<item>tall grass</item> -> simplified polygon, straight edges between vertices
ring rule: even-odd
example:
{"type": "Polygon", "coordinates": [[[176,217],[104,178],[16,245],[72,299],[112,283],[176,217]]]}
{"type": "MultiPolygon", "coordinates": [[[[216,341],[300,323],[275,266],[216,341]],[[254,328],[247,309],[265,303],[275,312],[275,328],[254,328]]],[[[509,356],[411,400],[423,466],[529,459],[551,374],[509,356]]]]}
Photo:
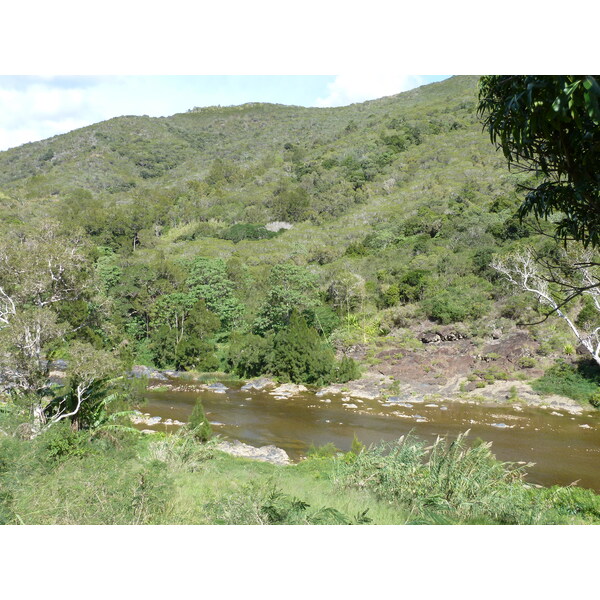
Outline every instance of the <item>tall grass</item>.
{"type": "Polygon", "coordinates": [[[425,443],[409,435],[391,443],[382,443],[358,454],[351,460],[337,460],[334,467],[334,480],[339,487],[352,487],[371,490],[380,500],[390,501],[410,509],[417,522],[423,522],[434,513],[446,519],[464,521],[490,520],[501,523],[534,523],[541,519],[545,508],[529,490],[523,479],[525,473],[523,468],[500,462],[492,455],[489,442],[470,446],[466,440],[468,432],[458,436],[453,442],[439,436],[432,446],[426,447],[425,443]]]}

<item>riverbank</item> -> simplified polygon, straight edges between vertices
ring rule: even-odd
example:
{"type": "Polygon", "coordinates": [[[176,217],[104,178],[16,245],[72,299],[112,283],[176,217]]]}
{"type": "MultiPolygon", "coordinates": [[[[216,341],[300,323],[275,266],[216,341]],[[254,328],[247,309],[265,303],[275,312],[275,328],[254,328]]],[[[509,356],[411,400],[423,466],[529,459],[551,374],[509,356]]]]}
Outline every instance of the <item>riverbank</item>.
{"type": "Polygon", "coordinates": [[[473,389],[465,389],[463,378],[458,377],[449,382],[438,384],[417,382],[409,383],[402,383],[387,375],[372,371],[366,373],[359,379],[342,384],[333,384],[318,388],[295,384],[281,384],[273,379],[265,377],[233,382],[229,381],[226,374],[201,374],[189,372],[157,371],[148,369],[145,376],[150,377],[149,390],[168,389],[175,392],[181,392],[199,390],[225,394],[229,385],[240,383],[242,391],[266,391],[275,398],[287,398],[299,396],[308,391],[319,397],[334,395],[348,398],[350,404],[357,400],[374,400],[392,402],[428,403],[442,400],[467,404],[476,404],[492,408],[506,405],[565,411],[570,414],[594,413],[599,412],[590,405],[584,405],[566,396],[538,394],[526,381],[518,380],[495,381],[473,389]],[[205,382],[210,376],[215,377],[220,376],[223,381],[205,382]]]}
{"type": "Polygon", "coordinates": [[[501,464],[490,455],[487,444],[466,447],[461,439],[458,454],[452,450],[458,446],[438,441],[438,452],[414,438],[394,442],[383,456],[377,448],[334,456],[319,453],[294,466],[279,465],[227,455],[216,442],[200,443],[185,435],[134,436],[126,432],[104,435],[58,427],[31,441],[13,435],[0,436],[0,450],[4,459],[0,482],[4,493],[0,499],[0,523],[9,524],[330,524],[592,524],[600,521],[600,497],[589,491],[574,487],[543,489],[522,481],[522,468],[501,464]],[[436,460],[452,465],[447,477],[437,478],[436,460]],[[399,456],[404,443],[407,447],[405,455],[399,456]]]}

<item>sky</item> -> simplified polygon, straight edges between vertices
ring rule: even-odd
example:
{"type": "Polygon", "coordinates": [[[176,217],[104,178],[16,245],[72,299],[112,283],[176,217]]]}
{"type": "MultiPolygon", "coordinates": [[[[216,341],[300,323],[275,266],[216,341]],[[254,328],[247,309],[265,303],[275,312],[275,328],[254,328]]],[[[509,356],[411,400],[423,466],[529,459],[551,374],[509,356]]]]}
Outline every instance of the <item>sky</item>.
{"type": "Polygon", "coordinates": [[[340,106],[395,94],[448,77],[438,76],[393,75],[388,73],[384,75],[349,74],[334,76],[321,75],[255,76],[250,75],[204,76],[156,75],[134,76],[119,75],[113,76],[0,76],[0,151],[26,143],[41,140],[114,117],[125,115],[167,116],[201,106],[227,106],[253,102],[266,102],[317,107],[329,107],[340,106]]]}

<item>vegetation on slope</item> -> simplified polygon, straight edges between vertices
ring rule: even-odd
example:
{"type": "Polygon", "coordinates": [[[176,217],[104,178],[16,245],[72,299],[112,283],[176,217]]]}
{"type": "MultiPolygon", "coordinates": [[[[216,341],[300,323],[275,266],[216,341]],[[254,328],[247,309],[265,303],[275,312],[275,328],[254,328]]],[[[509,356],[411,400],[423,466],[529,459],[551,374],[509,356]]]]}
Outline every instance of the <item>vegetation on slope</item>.
{"type": "MultiPolygon", "coordinates": [[[[540,309],[509,289],[490,266],[493,255],[532,246],[541,258],[557,256],[558,246],[530,221],[518,219],[519,185],[535,185],[536,175],[508,173],[483,132],[476,114],[477,78],[457,77],[396,96],[336,109],[311,109],[260,104],[195,110],[168,118],[123,117],[0,154],[0,368],[9,398],[5,411],[22,408],[19,436],[1,434],[4,522],[366,522],[429,522],[432,513],[451,522],[563,522],[571,510],[595,520],[596,498],[581,492],[539,492],[525,487],[517,474],[492,460],[487,448],[468,450],[460,444],[429,453],[415,442],[286,469],[254,464],[257,481],[242,489],[241,464],[187,438],[145,440],[130,436],[119,416],[133,392],[118,376],[134,364],[182,370],[223,371],[245,377],[270,373],[281,380],[317,384],[348,381],[376,363],[375,351],[419,348],[418,329],[432,325],[454,325],[480,345],[492,334],[541,317],[540,309]],[[448,478],[476,466],[481,488],[448,487],[448,478]],[[68,377],[63,386],[48,386],[49,360],[67,359],[68,377]],[[358,345],[368,349],[359,367],[348,355],[358,345]],[[354,500],[345,506],[341,496],[325,497],[345,485],[354,500]],[[276,477],[266,496],[260,487],[268,475],[276,477]],[[90,497],[101,499],[90,513],[90,497]],[[415,493],[409,502],[404,485],[415,493]]],[[[535,362],[574,355],[568,330],[561,321],[549,321],[531,332],[538,340],[535,362]]],[[[597,374],[585,376],[583,401],[597,402],[597,374]]],[[[589,306],[577,301],[568,308],[574,319],[585,319],[589,306]]],[[[547,375],[572,381],[573,369],[556,369],[547,375]]],[[[197,438],[206,439],[210,433],[199,411],[197,438]]]]}

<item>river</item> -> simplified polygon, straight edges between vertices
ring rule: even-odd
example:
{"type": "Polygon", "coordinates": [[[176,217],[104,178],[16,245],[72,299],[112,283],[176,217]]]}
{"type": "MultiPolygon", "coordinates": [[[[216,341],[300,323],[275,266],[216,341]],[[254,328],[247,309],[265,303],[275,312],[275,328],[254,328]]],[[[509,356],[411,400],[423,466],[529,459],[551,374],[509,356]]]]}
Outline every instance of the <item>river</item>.
{"type": "MultiPolygon", "coordinates": [[[[574,483],[600,492],[600,415],[593,413],[574,415],[562,410],[509,406],[493,407],[447,401],[387,405],[381,401],[349,399],[334,395],[319,397],[312,393],[304,393],[288,399],[276,399],[266,391],[241,391],[237,385],[222,393],[197,389],[192,391],[150,390],[146,393],[147,403],[142,409],[153,416],[187,422],[197,397],[201,399],[214,431],[225,439],[236,439],[254,446],[274,445],[284,449],[292,460],[300,460],[312,445],[319,446],[331,442],[340,450],[349,451],[354,435],[365,444],[389,441],[411,432],[423,439],[432,441],[439,435],[455,436],[469,429],[471,439],[479,438],[493,443],[492,450],[501,461],[536,463],[527,469],[527,481],[547,486],[555,484],[566,485],[574,483]]],[[[158,423],[150,428],[160,431],[173,430],[173,426],[158,423]]]]}

